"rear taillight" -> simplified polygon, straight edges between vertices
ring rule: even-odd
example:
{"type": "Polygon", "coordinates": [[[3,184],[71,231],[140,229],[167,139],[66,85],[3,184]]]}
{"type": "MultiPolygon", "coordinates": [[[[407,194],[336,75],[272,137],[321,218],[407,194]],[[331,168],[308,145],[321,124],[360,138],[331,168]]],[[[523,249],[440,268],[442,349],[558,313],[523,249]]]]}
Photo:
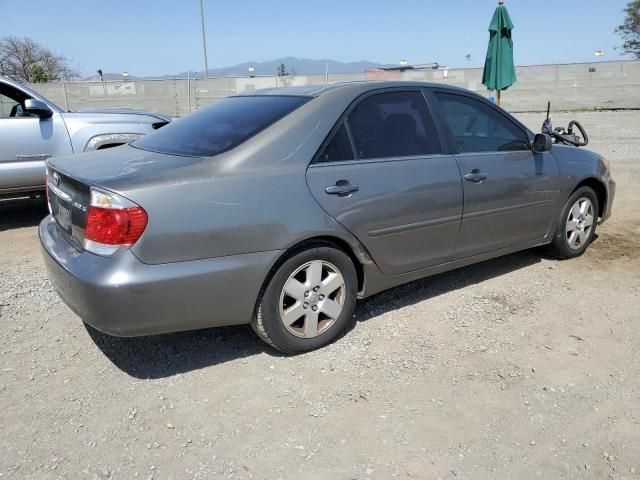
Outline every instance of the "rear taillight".
{"type": "Polygon", "coordinates": [[[91,187],[91,202],[87,212],[87,218],[84,237],[84,247],[87,251],[100,255],[108,256],[132,245],[138,240],[146,228],[148,217],[144,209],[127,199],[116,194],[91,187]]]}

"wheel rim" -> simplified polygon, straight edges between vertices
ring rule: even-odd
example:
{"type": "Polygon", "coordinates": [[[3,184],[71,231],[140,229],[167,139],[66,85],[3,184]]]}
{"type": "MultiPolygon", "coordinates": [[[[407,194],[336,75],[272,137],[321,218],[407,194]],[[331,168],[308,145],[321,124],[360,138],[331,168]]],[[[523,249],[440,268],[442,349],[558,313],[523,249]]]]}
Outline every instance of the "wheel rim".
{"type": "Polygon", "coordinates": [[[285,283],[280,296],[279,311],[281,320],[286,329],[295,336],[302,338],[313,338],[325,332],[336,322],[342,311],[344,306],[346,290],[344,279],[337,267],[330,263],[322,260],[313,260],[302,265],[291,274],[285,283]]]}
{"type": "Polygon", "coordinates": [[[582,197],[575,202],[570,211],[567,219],[565,232],[566,240],[570,249],[577,250],[583,247],[589,239],[593,227],[594,219],[594,210],[592,201],[588,198],[582,197]]]}

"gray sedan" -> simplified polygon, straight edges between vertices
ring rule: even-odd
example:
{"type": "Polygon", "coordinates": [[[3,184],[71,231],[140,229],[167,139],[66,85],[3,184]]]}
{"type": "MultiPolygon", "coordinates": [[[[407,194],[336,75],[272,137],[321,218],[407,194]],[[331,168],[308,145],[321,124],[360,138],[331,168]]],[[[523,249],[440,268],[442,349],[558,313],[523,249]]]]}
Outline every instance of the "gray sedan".
{"type": "Polygon", "coordinates": [[[351,320],[356,300],[413,280],[543,244],[560,259],[580,256],[594,237],[596,225],[609,217],[615,189],[606,160],[586,149],[556,145],[543,134],[535,135],[505,111],[466,90],[439,85],[407,82],[366,82],[267,90],[227,98],[123,147],[48,160],[48,188],[51,213],[38,228],[51,281],[63,299],[85,322],[106,333],[121,336],[144,335],[217,326],[250,323],[261,338],[281,351],[296,353],[321,347],[334,340],[351,320]]]}

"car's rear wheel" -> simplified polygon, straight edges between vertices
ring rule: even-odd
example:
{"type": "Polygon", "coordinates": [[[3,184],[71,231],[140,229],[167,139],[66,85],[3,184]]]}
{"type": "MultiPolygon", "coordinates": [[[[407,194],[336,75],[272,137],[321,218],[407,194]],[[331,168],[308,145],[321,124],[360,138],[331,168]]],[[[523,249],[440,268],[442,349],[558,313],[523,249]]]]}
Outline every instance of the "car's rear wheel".
{"type": "Polygon", "coordinates": [[[262,339],[277,349],[287,353],[301,353],[322,347],[332,342],[344,329],[352,316],[357,296],[357,277],[354,265],[350,257],[340,250],[327,246],[316,246],[293,254],[279,266],[259,298],[252,324],[253,328],[262,339]]]}
{"type": "Polygon", "coordinates": [[[599,208],[598,199],[594,191],[589,187],[581,187],[570,196],[561,214],[553,240],[548,249],[549,253],[558,258],[565,259],[577,257],[583,254],[593,239],[596,230],[599,208]]]}

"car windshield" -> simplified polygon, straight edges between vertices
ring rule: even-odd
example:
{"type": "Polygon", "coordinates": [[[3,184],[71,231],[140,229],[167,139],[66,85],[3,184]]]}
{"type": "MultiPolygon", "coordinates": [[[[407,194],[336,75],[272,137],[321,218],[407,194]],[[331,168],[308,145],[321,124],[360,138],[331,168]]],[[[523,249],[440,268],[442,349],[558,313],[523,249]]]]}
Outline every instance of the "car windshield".
{"type": "Polygon", "coordinates": [[[293,111],[308,101],[310,97],[296,96],[238,96],[224,99],[202,109],[132,143],[134,147],[155,152],[187,156],[213,156],[232,149],[293,111]]]}

